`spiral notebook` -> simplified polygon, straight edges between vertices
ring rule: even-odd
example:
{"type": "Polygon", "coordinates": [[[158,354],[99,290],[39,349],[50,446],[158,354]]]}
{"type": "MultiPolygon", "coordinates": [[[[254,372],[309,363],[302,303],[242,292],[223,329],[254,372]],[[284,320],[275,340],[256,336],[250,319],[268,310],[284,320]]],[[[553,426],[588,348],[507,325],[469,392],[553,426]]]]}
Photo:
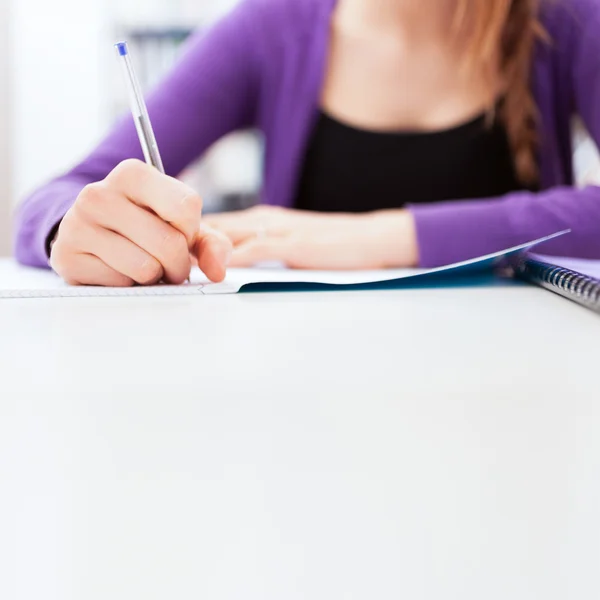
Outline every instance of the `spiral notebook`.
{"type": "Polygon", "coordinates": [[[560,258],[531,254],[516,257],[512,262],[515,277],[540,286],[595,311],[600,313],[600,261],[580,260],[565,258],[560,258]]]}

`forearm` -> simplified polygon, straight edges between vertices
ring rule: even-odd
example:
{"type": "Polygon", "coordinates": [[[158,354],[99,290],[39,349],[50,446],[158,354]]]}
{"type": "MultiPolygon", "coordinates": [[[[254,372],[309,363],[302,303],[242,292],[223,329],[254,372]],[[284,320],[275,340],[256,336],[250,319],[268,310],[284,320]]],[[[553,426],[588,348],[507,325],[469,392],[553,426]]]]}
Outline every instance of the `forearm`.
{"type": "Polygon", "coordinates": [[[540,251],[555,255],[566,255],[596,259],[600,258],[600,187],[591,187],[583,190],[568,188],[558,188],[537,194],[526,192],[511,194],[501,198],[452,202],[411,206],[409,209],[414,218],[420,267],[435,267],[465,260],[501,250],[570,228],[571,233],[540,246],[540,251]]]}
{"type": "Polygon", "coordinates": [[[375,264],[380,264],[382,268],[403,268],[416,267],[419,263],[419,257],[415,221],[410,211],[403,209],[385,210],[373,212],[366,216],[373,243],[371,245],[375,264]]]}

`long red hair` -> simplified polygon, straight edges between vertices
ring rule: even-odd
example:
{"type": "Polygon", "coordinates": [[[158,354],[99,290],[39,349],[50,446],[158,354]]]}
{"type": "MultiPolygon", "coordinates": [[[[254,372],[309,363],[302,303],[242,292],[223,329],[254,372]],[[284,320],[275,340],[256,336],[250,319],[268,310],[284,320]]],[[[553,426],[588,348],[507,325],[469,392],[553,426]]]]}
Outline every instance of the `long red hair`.
{"type": "Polygon", "coordinates": [[[539,20],[540,0],[456,0],[454,27],[461,40],[465,40],[465,64],[471,68],[484,69],[500,77],[503,103],[500,117],[507,131],[512,150],[517,175],[524,184],[534,184],[538,178],[537,148],[538,140],[538,114],[531,86],[532,59],[536,41],[546,37],[539,20]]]}

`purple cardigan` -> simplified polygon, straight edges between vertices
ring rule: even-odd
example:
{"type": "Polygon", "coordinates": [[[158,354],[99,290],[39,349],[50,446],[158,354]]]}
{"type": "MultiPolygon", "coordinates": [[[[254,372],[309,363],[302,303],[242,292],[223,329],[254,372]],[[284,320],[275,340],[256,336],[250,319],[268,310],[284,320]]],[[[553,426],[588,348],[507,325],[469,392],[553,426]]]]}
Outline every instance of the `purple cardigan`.
{"type": "MultiPolygon", "coordinates": [[[[207,34],[194,37],[177,66],[149,98],[149,108],[168,174],[178,175],[214,142],[233,130],[255,126],[264,133],[265,145],[263,202],[274,205],[290,206],[294,197],[304,153],[318,108],[327,55],[331,14],[336,0],[246,0],[207,34]]],[[[546,244],[540,252],[600,259],[600,188],[574,189],[570,121],[574,113],[581,116],[597,144],[600,140],[600,0],[548,0],[543,10],[543,23],[553,39],[551,45],[539,43],[536,53],[532,83],[540,112],[542,144],[540,154],[542,193],[520,192],[497,198],[427,204],[409,207],[416,221],[422,267],[437,266],[484,254],[569,228],[573,233],[546,244]]],[[[45,243],[51,229],[59,222],[86,184],[103,179],[122,159],[143,157],[132,121],[128,115],[89,157],[67,174],[38,189],[17,210],[15,255],[24,265],[47,266],[45,243]]]]}

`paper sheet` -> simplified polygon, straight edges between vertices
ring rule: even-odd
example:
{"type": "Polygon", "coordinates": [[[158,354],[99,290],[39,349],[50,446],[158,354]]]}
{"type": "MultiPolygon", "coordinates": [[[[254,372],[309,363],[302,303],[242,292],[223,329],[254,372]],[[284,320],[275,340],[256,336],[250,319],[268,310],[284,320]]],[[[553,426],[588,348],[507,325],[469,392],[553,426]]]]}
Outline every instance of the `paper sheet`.
{"type": "Polygon", "coordinates": [[[533,253],[532,258],[557,266],[569,269],[573,271],[599,279],[600,279],[600,261],[592,260],[567,258],[534,254],[533,253]]]}
{"type": "Polygon", "coordinates": [[[277,268],[229,269],[225,282],[217,284],[209,282],[199,270],[192,271],[191,283],[179,286],[163,285],[127,288],[109,288],[86,286],[75,287],[67,285],[56,275],[50,271],[20,267],[12,261],[0,261],[0,299],[17,298],[90,297],[157,296],[175,296],[237,293],[241,291],[288,291],[302,289],[336,289],[354,287],[358,289],[365,286],[398,287],[408,282],[417,285],[434,283],[442,278],[463,276],[485,271],[489,272],[504,259],[529,249],[545,241],[566,233],[566,231],[489,255],[435,269],[406,269],[367,271],[308,271],[277,268]]]}

